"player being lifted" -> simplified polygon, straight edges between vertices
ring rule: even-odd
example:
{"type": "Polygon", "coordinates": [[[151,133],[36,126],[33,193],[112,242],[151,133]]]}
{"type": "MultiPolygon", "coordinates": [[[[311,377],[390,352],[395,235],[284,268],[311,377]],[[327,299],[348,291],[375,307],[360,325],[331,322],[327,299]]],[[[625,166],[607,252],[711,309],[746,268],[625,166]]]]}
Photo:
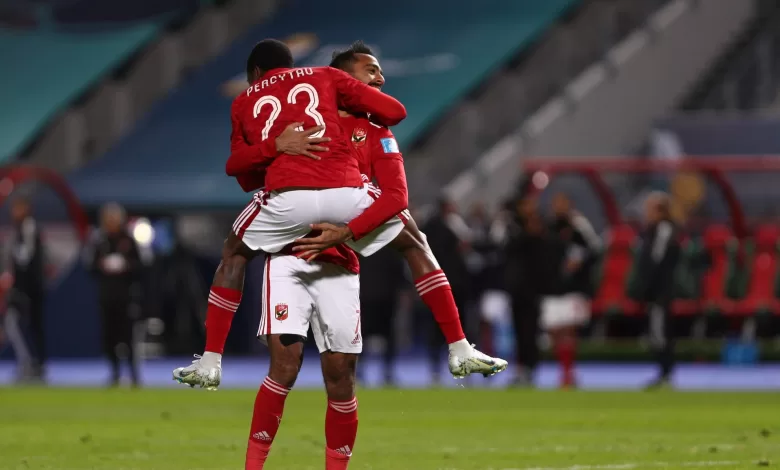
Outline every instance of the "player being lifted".
{"type": "MultiPolygon", "coordinates": [[[[382,124],[393,125],[404,119],[407,112],[398,101],[338,70],[329,67],[293,68],[292,54],[284,43],[269,38],[256,44],[247,61],[247,77],[251,86],[234,100],[231,110],[232,125],[231,148],[237,145],[256,145],[273,154],[274,140],[269,137],[278,135],[292,123],[321,126],[315,137],[326,135],[331,139],[329,149],[320,153],[320,159],[314,160],[298,155],[286,155],[238,178],[244,190],[266,189],[255,194],[252,201],[238,217],[223,247],[222,260],[215,275],[210,292],[206,319],[207,337],[206,352],[190,366],[174,370],[174,378],[182,382],[214,389],[221,381],[221,355],[233,316],[241,301],[246,264],[259,252],[275,253],[310,232],[312,224],[325,220],[337,223],[349,222],[374,202],[366,189],[346,136],[342,135],[338,108],[373,114],[382,124]]],[[[362,241],[347,244],[366,257],[379,248],[371,248],[373,240],[368,238],[362,241]]]]}

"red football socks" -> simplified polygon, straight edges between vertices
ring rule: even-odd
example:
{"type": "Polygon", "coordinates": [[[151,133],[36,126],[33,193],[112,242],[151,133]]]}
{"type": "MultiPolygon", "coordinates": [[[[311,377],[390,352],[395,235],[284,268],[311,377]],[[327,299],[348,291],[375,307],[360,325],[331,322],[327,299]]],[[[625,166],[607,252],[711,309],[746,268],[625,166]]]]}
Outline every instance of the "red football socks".
{"type": "Polygon", "coordinates": [[[209,295],[206,317],[206,342],[205,351],[222,354],[230,329],[234,315],[240,303],[242,295],[242,291],[233,289],[215,286],[211,288],[209,295]]]}
{"type": "Polygon", "coordinates": [[[285,387],[266,377],[257,394],[254,406],[245,464],[245,470],[262,470],[266,461],[272,443],[279,428],[283,412],[285,400],[290,389],[285,387]]]}
{"type": "Polygon", "coordinates": [[[326,448],[326,470],[346,470],[353,450],[356,438],[358,425],[357,410],[358,405],[356,397],[350,400],[341,402],[335,401],[329,401],[325,420],[326,448]]]}
{"type": "Polygon", "coordinates": [[[575,347],[575,340],[569,337],[565,337],[560,339],[558,344],[556,346],[556,353],[561,369],[562,376],[561,379],[561,384],[563,387],[567,387],[575,385],[574,370],[574,362],[576,350],[575,347]]]}
{"type": "Polygon", "coordinates": [[[454,343],[466,338],[461,326],[458,310],[452,292],[451,288],[446,276],[442,270],[436,270],[421,277],[415,281],[415,286],[420,296],[427,307],[431,310],[436,321],[448,344],[454,343]]]}

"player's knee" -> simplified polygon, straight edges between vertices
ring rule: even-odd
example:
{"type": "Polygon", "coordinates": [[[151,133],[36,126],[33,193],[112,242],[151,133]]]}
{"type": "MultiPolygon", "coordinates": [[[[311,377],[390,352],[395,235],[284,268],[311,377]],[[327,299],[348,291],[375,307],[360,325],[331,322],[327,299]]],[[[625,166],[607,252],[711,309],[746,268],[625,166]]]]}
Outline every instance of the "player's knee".
{"type": "Polygon", "coordinates": [[[245,263],[249,260],[254,257],[255,253],[239,238],[235,234],[231,232],[225,240],[224,239],[222,250],[222,261],[230,260],[235,263],[245,263]]]}
{"type": "Polygon", "coordinates": [[[292,388],[296,382],[300,368],[301,362],[292,357],[283,357],[279,358],[274,358],[268,375],[271,379],[288,388],[292,388]]]}
{"type": "Polygon", "coordinates": [[[357,355],[352,354],[330,353],[325,353],[330,355],[329,360],[323,360],[323,374],[327,395],[330,400],[341,401],[345,401],[354,397],[356,382],[356,373],[357,355]]]}
{"type": "Polygon", "coordinates": [[[356,381],[354,376],[345,376],[338,379],[325,382],[327,396],[329,400],[338,401],[346,401],[355,396],[356,381]]]}
{"type": "Polygon", "coordinates": [[[223,250],[222,258],[217,270],[217,275],[229,280],[234,281],[238,279],[242,279],[246,269],[247,262],[248,260],[240,255],[232,254],[223,250]]]}
{"type": "Polygon", "coordinates": [[[271,355],[271,364],[269,374],[268,374],[271,379],[289,388],[292,388],[297,379],[302,364],[303,354],[303,341],[299,336],[291,335],[275,335],[270,339],[271,355]]]}

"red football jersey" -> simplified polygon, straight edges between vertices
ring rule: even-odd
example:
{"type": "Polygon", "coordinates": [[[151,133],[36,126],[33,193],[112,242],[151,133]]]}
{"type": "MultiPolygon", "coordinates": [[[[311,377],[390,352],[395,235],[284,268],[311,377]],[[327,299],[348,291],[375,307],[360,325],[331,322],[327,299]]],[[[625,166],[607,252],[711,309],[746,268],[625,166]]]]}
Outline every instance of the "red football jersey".
{"type": "MultiPolygon", "coordinates": [[[[406,117],[405,108],[395,99],[357,80],[340,70],[328,67],[307,67],[291,69],[275,69],[267,73],[234,100],[231,111],[233,127],[233,139],[242,138],[248,145],[258,145],[272,141],[292,122],[302,122],[304,128],[320,125],[326,127],[317,137],[325,136],[333,139],[328,143],[329,151],[320,153],[321,160],[315,161],[304,156],[282,155],[274,159],[268,167],[265,180],[267,191],[288,188],[315,188],[362,187],[362,182],[356,160],[350,148],[347,135],[343,132],[338,112],[339,108],[361,113],[369,113],[384,124],[395,125],[406,117]]],[[[235,176],[227,167],[228,174],[235,176]]]]}
{"type": "Polygon", "coordinates": [[[342,117],[342,124],[350,139],[357,158],[360,172],[371,180],[375,180],[381,192],[375,202],[359,216],[348,223],[355,240],[362,238],[408,207],[408,191],[402,155],[393,134],[387,127],[376,124],[363,115],[342,117]]]}

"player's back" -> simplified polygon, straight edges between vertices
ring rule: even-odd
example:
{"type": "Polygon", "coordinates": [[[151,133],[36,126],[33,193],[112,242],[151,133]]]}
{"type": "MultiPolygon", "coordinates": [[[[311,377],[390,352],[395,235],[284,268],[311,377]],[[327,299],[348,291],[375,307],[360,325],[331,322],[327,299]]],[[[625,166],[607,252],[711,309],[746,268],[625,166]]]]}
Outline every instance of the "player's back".
{"type": "Polygon", "coordinates": [[[304,156],[282,155],[276,158],[268,168],[266,178],[266,186],[269,191],[286,188],[314,188],[361,187],[362,183],[357,161],[352,153],[338,116],[339,96],[332,69],[325,67],[307,67],[288,69],[276,69],[267,73],[234,101],[232,111],[241,123],[245,138],[251,146],[264,140],[278,136],[290,123],[299,122],[306,128],[318,125],[326,128],[314,137],[326,136],[332,140],[327,144],[329,151],[318,153],[322,160],[314,160],[304,156]]]}

